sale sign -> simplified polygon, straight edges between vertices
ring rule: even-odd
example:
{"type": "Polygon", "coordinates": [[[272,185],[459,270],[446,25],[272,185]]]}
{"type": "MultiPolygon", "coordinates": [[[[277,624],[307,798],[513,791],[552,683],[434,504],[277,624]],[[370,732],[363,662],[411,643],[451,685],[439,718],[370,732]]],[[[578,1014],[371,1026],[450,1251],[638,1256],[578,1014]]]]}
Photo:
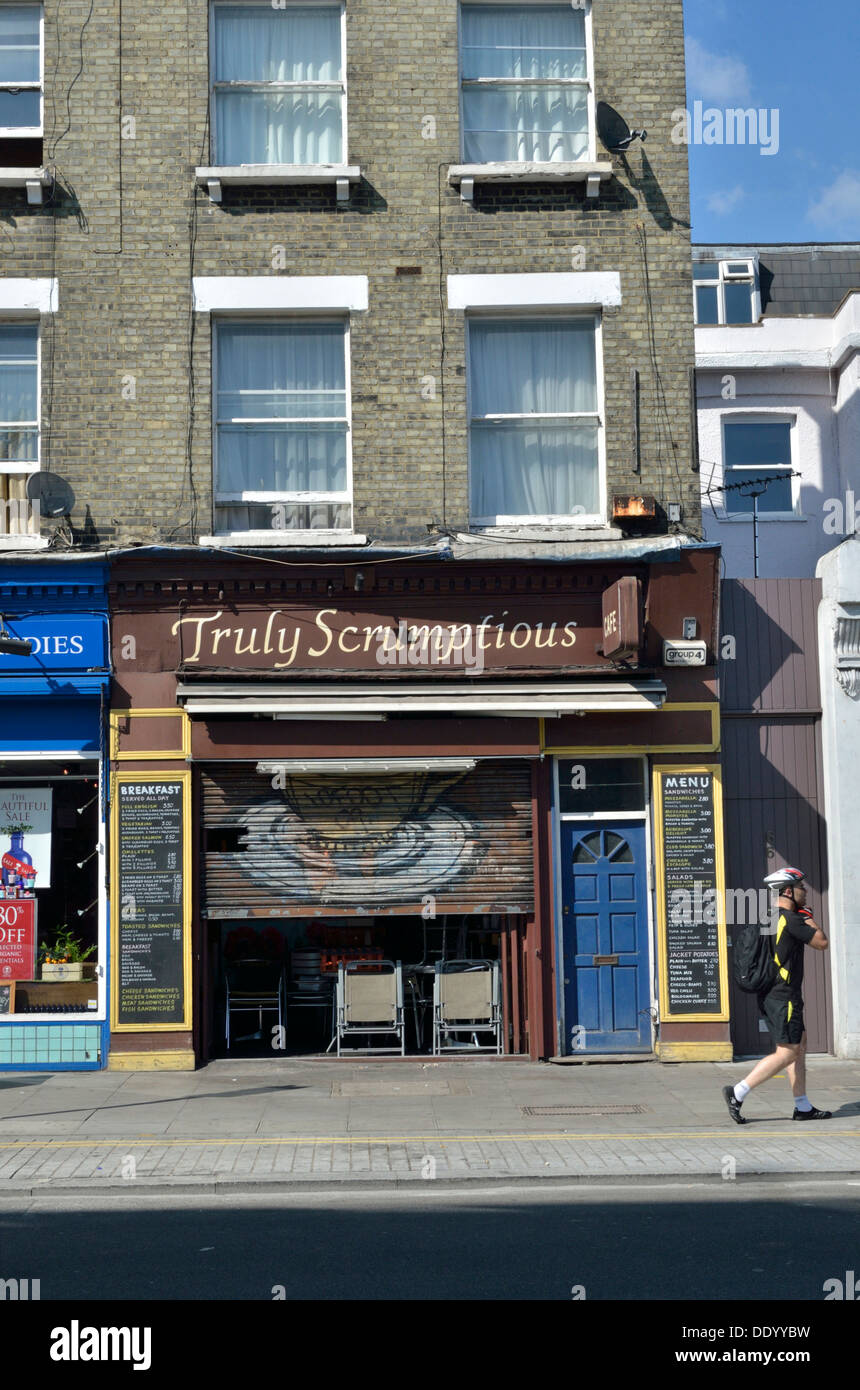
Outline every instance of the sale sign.
{"type": "Polygon", "coordinates": [[[37,871],[32,865],[27,864],[20,860],[10,853],[5,853],[0,860],[2,866],[18,876],[35,878],[37,871]]]}
{"type": "Polygon", "coordinates": [[[0,874],[5,885],[13,884],[31,890],[51,887],[52,787],[31,786],[22,788],[6,787],[0,789],[0,864],[5,872],[0,874]]]}
{"type": "Polygon", "coordinates": [[[35,972],[36,950],[36,901],[32,899],[0,901],[0,982],[8,980],[33,980],[35,972]]]}

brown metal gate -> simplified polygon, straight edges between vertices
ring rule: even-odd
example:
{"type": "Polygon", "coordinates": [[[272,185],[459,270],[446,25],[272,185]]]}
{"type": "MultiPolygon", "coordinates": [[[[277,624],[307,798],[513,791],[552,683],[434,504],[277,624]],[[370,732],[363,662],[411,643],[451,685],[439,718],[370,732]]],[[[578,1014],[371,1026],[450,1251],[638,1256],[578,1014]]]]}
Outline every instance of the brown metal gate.
{"type": "Polygon", "coordinates": [[[487,761],[470,771],[399,772],[388,775],[285,775],[257,774],[255,764],[208,764],[201,777],[204,837],[202,915],[209,918],[281,918],[318,916],[417,915],[430,899],[433,913],[503,914],[531,918],[535,912],[530,765],[525,761],[487,761]]]}
{"type": "MultiPolygon", "coordinates": [[[[822,778],[820,696],[817,653],[817,610],[821,592],[820,581],[808,579],[723,580],[721,607],[721,685],[727,889],[760,889],[764,876],[785,863],[801,866],[808,878],[810,909],[827,931],[827,867],[822,778]]],[[[806,951],[804,992],[808,1047],[810,1052],[833,1052],[833,1036],[829,953],[806,951]]],[[[753,1055],[772,1050],[768,1034],[761,1032],[756,1000],[731,986],[732,1041],[736,1055],[753,1055]]]]}

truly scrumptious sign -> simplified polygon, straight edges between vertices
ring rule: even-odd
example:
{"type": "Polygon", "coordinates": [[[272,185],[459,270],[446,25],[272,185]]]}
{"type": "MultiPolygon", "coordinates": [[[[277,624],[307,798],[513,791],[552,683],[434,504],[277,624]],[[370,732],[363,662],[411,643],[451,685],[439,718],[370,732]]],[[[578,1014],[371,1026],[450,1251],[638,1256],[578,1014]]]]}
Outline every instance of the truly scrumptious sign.
{"type": "Polygon", "coordinates": [[[598,595],[566,603],[562,611],[538,612],[533,604],[493,610],[486,604],[453,620],[427,604],[423,611],[389,616],[343,610],[338,607],[231,611],[225,608],[198,614],[186,614],[172,623],[171,634],[179,643],[179,667],[285,671],[340,669],[369,670],[381,667],[436,667],[507,670],[585,667],[606,664],[597,654],[601,633],[600,599],[598,595]]]}

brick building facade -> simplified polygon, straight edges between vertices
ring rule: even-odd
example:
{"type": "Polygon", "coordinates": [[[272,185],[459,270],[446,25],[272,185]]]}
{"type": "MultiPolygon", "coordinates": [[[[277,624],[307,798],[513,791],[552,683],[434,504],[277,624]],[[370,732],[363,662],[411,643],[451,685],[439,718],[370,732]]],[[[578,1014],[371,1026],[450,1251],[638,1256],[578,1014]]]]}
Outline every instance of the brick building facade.
{"type": "Polygon", "coordinates": [[[449,182],[448,169],[460,165],[457,5],[451,0],[420,7],[359,0],[346,6],[347,164],[362,172],[345,203],[330,185],[226,187],[219,205],[195,181],[195,169],[216,163],[210,144],[209,4],[102,1],[56,5],[47,0],[44,29],[45,127],[41,161],[32,149],[14,157],[42,164],[51,180],[39,205],[28,204],[26,189],[3,188],[5,277],[57,278],[60,307],[45,326],[42,345],[42,465],[67,477],[78,498],[72,517],[76,542],[95,547],[197,538],[211,529],[212,461],[210,320],[191,311],[191,276],[368,276],[370,308],[353,320],[351,350],[355,531],[383,541],[424,540],[432,521],[468,531],[466,382],[463,313],[446,307],[448,274],[610,272],[621,274],[622,304],[604,309],[603,336],[608,492],[642,492],[681,506],[684,532],[699,534],[699,507],[692,457],[689,369],[693,361],[686,148],[670,143],[671,111],[685,103],[682,5],[655,0],[601,0],[593,5],[593,92],[650,133],[647,144],[601,160],[613,165],[596,198],[586,198],[584,183],[480,183],[471,203],[449,182]],[[630,368],[640,371],[640,472],[634,472],[630,368]],[[422,382],[436,381],[435,398],[422,399],[422,382]]]}
{"type": "MultiPolygon", "coordinates": [[[[81,554],[108,554],[112,580],[112,806],[132,779],[182,786],[182,866],[181,950],[134,1024],[134,928],[118,911],[123,861],[118,811],[113,815],[112,950],[103,934],[98,959],[110,959],[114,1065],[192,1065],[219,1048],[230,931],[280,923],[292,1004],[307,1002],[289,958],[320,943],[306,925],[324,916],[334,944],[376,909],[385,954],[428,965],[428,947],[396,938],[386,920],[421,920],[421,895],[374,859],[373,838],[389,847],[416,816],[431,842],[445,818],[463,828],[487,893],[445,886],[446,913],[503,964],[504,1049],[552,1057],[579,1046],[681,1057],[727,1055],[725,930],[698,942],[710,963],[687,1001],[668,977],[691,943],[669,942],[653,870],[667,886],[664,770],[707,778],[713,874],[720,871],[715,671],[715,548],[703,546],[690,375],[694,363],[686,149],[671,143],[672,113],[685,102],[682,0],[594,0],[582,5],[401,4],[378,0],[326,4],[46,0],[42,29],[43,130],[7,141],[0,172],[5,237],[0,322],[39,324],[40,450],[8,483],[18,497],[36,464],[69,484],[77,501],[64,518],[55,483],[43,493],[40,545],[65,569],[81,554]],[[305,899],[273,877],[256,910],[212,888],[234,857],[255,848],[248,820],[256,798],[224,765],[262,765],[272,748],[293,765],[306,749],[336,748],[347,779],[384,778],[385,755],[423,759],[432,778],[465,753],[478,745],[476,784],[410,803],[399,822],[389,794],[385,830],[368,831],[363,876],[379,874],[377,899],[350,898],[346,867],[328,899],[308,868],[311,842],[337,861],[339,840],[310,825],[295,797],[278,832],[299,845],[305,899]],[[626,948],[582,943],[565,937],[564,912],[579,912],[564,837],[598,827],[600,877],[625,815],[636,828],[623,850],[637,866],[626,948]],[[462,625],[480,660],[441,670],[391,661],[359,633],[421,621],[462,625]],[[530,843],[529,885],[507,894],[486,848],[500,824],[530,843]],[[262,636],[285,616],[338,636],[278,669],[262,636]],[[259,638],[227,638],[200,663],[176,640],[185,619],[225,625],[225,608],[259,638]],[[479,834],[481,760],[520,759],[522,776],[479,834]],[[600,641],[618,582],[630,578],[638,597],[626,648],[600,641]],[[607,150],[597,131],[600,101],[649,134],[624,152],[607,150]],[[571,758],[584,758],[599,790],[580,816],[557,780],[571,758]],[[405,700],[363,721],[369,678],[405,700]],[[534,377],[526,390],[506,334],[523,326],[534,377]],[[249,384],[268,352],[293,354],[288,388],[271,363],[249,384]],[[548,645],[533,663],[516,655],[536,627],[548,645]]],[[[39,545],[32,520],[8,539],[11,559],[39,545]]]]}

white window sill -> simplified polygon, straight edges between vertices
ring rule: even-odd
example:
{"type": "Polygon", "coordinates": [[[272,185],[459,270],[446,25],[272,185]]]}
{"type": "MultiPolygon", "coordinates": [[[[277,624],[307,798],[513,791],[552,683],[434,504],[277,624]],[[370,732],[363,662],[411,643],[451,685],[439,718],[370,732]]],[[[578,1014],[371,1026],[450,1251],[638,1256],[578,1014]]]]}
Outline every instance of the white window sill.
{"type": "Polygon", "coordinates": [[[358,166],[338,165],[245,164],[236,166],[218,166],[196,167],[195,174],[197,183],[206,186],[213,202],[222,202],[222,186],[266,186],[335,184],[338,201],[349,201],[351,185],[361,182],[361,171],[358,166]]]}
{"type": "Polygon", "coordinates": [[[304,531],[275,530],[262,532],[243,532],[200,537],[199,544],[203,546],[234,549],[238,548],[283,547],[302,547],[307,548],[343,546],[363,546],[367,544],[367,537],[349,532],[317,531],[308,529],[304,531]]]}
{"type": "Polygon", "coordinates": [[[587,198],[597,198],[601,183],[613,177],[613,166],[608,161],[579,161],[525,162],[505,162],[448,166],[448,183],[459,187],[463,200],[472,201],[475,183],[564,183],[587,182],[587,198]]]}
{"type": "Polygon", "coordinates": [[[14,550],[19,551],[36,551],[49,549],[50,540],[46,537],[21,535],[22,536],[0,534],[0,551],[14,550]]]}
{"type": "Polygon", "coordinates": [[[42,191],[52,183],[51,175],[43,168],[23,168],[0,166],[0,188],[25,188],[27,192],[27,201],[31,204],[41,204],[43,200],[42,191]]]}

